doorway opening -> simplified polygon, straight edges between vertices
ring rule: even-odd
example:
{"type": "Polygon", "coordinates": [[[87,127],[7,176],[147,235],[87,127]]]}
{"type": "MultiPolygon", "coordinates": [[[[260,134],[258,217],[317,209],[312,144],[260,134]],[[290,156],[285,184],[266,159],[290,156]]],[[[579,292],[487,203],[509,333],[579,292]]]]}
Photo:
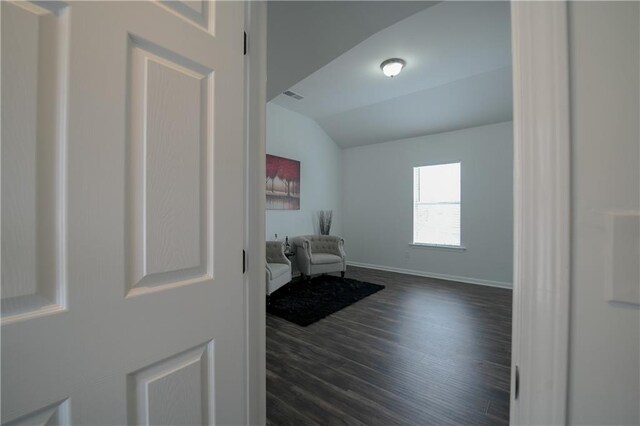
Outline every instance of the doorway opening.
{"type": "Polygon", "coordinates": [[[267,417],[274,425],[295,420],[308,423],[344,418],[367,423],[422,420],[438,423],[508,423],[511,375],[511,289],[513,273],[513,130],[510,6],[508,2],[441,3],[421,2],[393,8],[395,15],[389,15],[386,2],[269,2],[267,87],[265,172],[267,263],[267,417]],[[406,63],[400,74],[390,78],[380,68],[389,58],[400,58],[406,63]],[[458,165],[454,173],[430,173],[447,165],[458,165]],[[354,17],[367,22],[361,29],[354,17]]]}

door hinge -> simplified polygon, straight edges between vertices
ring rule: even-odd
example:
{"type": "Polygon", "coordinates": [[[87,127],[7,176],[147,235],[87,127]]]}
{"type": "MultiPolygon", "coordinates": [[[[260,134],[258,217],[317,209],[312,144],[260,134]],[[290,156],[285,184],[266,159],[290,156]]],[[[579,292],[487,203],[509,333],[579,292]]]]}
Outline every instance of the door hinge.
{"type": "Polygon", "coordinates": [[[248,50],[248,37],[246,32],[244,32],[244,55],[246,55],[248,50]]]}
{"type": "Polygon", "coordinates": [[[515,367],[514,390],[514,399],[517,400],[519,396],[520,379],[519,372],[519,368],[517,364],[515,367]]]}
{"type": "Polygon", "coordinates": [[[246,271],[246,253],[244,249],[242,251],[242,273],[244,274],[246,271]]]}

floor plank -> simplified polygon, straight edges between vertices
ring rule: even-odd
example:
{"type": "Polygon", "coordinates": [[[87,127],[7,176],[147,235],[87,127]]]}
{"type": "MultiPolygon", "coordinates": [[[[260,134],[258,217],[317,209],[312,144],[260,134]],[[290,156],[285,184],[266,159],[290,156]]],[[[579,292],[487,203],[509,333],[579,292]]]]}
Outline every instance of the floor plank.
{"type": "Polygon", "coordinates": [[[267,416],[269,425],[343,425],[509,424],[509,406],[512,291],[508,290],[353,267],[349,267],[347,277],[386,285],[385,289],[307,327],[302,327],[271,315],[267,316],[267,416]]]}

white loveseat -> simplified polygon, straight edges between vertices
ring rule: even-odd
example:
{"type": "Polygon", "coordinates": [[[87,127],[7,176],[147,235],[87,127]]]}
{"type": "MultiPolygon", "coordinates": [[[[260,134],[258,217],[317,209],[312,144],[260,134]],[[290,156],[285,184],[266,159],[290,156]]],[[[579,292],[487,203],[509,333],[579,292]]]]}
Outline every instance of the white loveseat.
{"type": "Polygon", "coordinates": [[[341,237],[324,235],[309,235],[307,236],[300,236],[293,239],[294,246],[296,251],[297,264],[302,275],[308,278],[312,275],[333,272],[341,272],[341,276],[344,277],[346,269],[346,255],[344,251],[344,241],[341,237]]]}
{"type": "Polygon", "coordinates": [[[277,241],[266,241],[266,273],[267,295],[269,295],[281,287],[290,282],[292,277],[291,272],[291,263],[284,253],[284,243],[277,241]]]}

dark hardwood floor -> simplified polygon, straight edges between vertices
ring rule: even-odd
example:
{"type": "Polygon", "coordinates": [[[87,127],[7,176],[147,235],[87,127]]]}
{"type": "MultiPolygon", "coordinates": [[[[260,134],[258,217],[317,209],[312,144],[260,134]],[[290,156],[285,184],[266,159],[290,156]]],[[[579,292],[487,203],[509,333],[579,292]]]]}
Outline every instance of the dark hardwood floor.
{"type": "Polygon", "coordinates": [[[464,424],[469,425],[508,424],[509,414],[511,319],[512,291],[353,267],[349,267],[346,277],[387,285],[385,289],[307,327],[302,327],[271,315],[267,315],[267,418],[270,425],[356,424],[377,425],[416,424],[464,424]]]}

